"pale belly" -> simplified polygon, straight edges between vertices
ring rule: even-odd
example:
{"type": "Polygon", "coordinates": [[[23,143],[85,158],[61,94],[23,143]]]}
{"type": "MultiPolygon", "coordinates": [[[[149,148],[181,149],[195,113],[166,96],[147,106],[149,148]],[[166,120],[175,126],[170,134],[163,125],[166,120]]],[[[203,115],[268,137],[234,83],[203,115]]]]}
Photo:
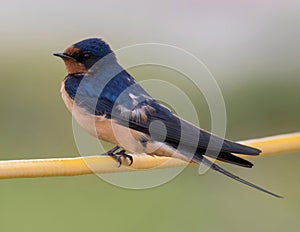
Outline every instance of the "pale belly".
{"type": "Polygon", "coordinates": [[[150,155],[165,156],[175,156],[179,158],[183,159],[184,157],[171,147],[159,142],[153,142],[150,140],[146,143],[142,143],[141,140],[142,137],[148,137],[144,134],[123,126],[116,123],[112,120],[108,119],[104,116],[100,116],[92,115],[88,113],[83,109],[77,106],[74,102],[69,96],[64,87],[64,83],[62,83],[61,92],[63,101],[68,109],[72,114],[73,118],[77,121],[78,124],[90,134],[100,139],[111,143],[119,146],[131,153],[138,154],[143,154],[145,153],[150,155]]]}

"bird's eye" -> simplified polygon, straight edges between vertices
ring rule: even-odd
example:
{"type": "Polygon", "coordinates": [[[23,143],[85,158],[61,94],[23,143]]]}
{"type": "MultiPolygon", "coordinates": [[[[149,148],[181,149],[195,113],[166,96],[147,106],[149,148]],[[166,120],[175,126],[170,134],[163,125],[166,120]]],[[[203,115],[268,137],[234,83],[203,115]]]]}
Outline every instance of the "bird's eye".
{"type": "Polygon", "coordinates": [[[86,59],[90,58],[90,54],[89,53],[85,53],[84,52],[83,57],[86,59]]]}

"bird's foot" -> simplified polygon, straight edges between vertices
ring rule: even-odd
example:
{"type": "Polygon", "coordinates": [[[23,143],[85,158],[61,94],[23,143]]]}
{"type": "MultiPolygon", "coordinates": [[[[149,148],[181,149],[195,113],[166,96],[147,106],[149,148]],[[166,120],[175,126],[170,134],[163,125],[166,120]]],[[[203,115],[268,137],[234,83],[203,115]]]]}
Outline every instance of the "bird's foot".
{"type": "Polygon", "coordinates": [[[117,152],[116,151],[121,148],[118,146],[117,146],[105,153],[106,155],[110,156],[117,161],[119,165],[118,166],[119,168],[122,164],[124,159],[126,160],[130,160],[128,162],[128,166],[131,166],[133,162],[133,160],[132,156],[128,155],[124,149],[121,150],[117,152]]]}
{"type": "Polygon", "coordinates": [[[133,162],[133,160],[132,156],[129,155],[125,153],[126,151],[124,150],[122,150],[116,153],[114,153],[110,156],[113,158],[117,161],[119,165],[117,166],[119,167],[121,166],[124,160],[129,160],[128,162],[128,166],[131,166],[133,162]]]}

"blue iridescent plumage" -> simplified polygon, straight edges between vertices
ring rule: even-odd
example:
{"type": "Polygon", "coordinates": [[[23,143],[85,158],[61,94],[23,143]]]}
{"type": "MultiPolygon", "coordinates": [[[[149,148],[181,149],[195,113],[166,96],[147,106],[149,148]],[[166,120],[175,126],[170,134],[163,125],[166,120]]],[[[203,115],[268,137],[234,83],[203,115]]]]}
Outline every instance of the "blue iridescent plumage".
{"type": "Polygon", "coordinates": [[[94,38],[81,41],[71,46],[71,54],[65,53],[67,52],[54,54],[64,59],[68,70],[74,70],[74,72],[69,73],[64,82],[64,88],[69,97],[73,100],[77,106],[85,111],[89,114],[99,116],[105,116],[109,121],[122,127],[126,127],[138,133],[137,140],[145,149],[148,143],[154,144],[162,143],[167,147],[179,151],[184,157],[191,157],[193,161],[199,163],[201,162],[213,169],[240,182],[270,194],[277,197],[279,196],[250,183],[228,172],[219,166],[207,159],[206,156],[237,165],[247,167],[252,167],[252,163],[231,153],[235,153],[253,155],[258,155],[260,150],[240,144],[221,138],[199,128],[183,120],[153,99],[135,80],[130,74],[119,65],[115,56],[109,46],[102,39],[94,38]],[[164,126],[165,130],[158,126],[157,121],[161,122],[164,126]],[[162,131],[165,132],[164,136],[161,135],[162,131]]]}

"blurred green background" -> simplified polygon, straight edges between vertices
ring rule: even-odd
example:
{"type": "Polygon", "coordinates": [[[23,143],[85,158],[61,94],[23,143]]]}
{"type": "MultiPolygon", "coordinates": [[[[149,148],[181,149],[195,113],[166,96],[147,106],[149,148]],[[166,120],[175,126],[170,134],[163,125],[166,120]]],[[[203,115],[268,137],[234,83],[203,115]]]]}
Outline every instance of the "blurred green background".
{"type": "MultiPolygon", "coordinates": [[[[186,1],[181,3],[153,1],[149,2],[131,1],[43,1],[31,1],[2,1],[0,11],[1,45],[0,110],[0,160],[79,156],[72,132],[71,116],[61,100],[59,90],[65,71],[62,62],[52,56],[53,52],[61,51],[70,44],[86,37],[97,36],[104,38],[115,49],[136,43],[149,42],[165,43],[181,47],[193,53],[209,67],[223,92],[227,111],[227,138],[239,140],[300,131],[300,52],[299,1],[257,1],[246,2],[231,0],[225,3],[221,1],[186,1]]],[[[128,190],[111,185],[93,175],[72,177],[0,180],[0,231],[139,231],[298,231],[300,226],[300,191],[299,152],[252,159],[256,166],[249,170],[227,165],[222,166],[246,179],[282,195],[285,199],[277,199],[249,188],[211,171],[200,177],[195,167],[186,169],[177,177],[163,186],[145,190],[128,190]]],[[[197,108],[202,126],[209,129],[209,114],[197,91],[190,90],[189,95],[197,108]]],[[[145,70],[134,77],[138,80],[147,79],[150,73],[145,70]]],[[[181,88],[188,89],[189,84],[179,83],[181,88]]]]}

